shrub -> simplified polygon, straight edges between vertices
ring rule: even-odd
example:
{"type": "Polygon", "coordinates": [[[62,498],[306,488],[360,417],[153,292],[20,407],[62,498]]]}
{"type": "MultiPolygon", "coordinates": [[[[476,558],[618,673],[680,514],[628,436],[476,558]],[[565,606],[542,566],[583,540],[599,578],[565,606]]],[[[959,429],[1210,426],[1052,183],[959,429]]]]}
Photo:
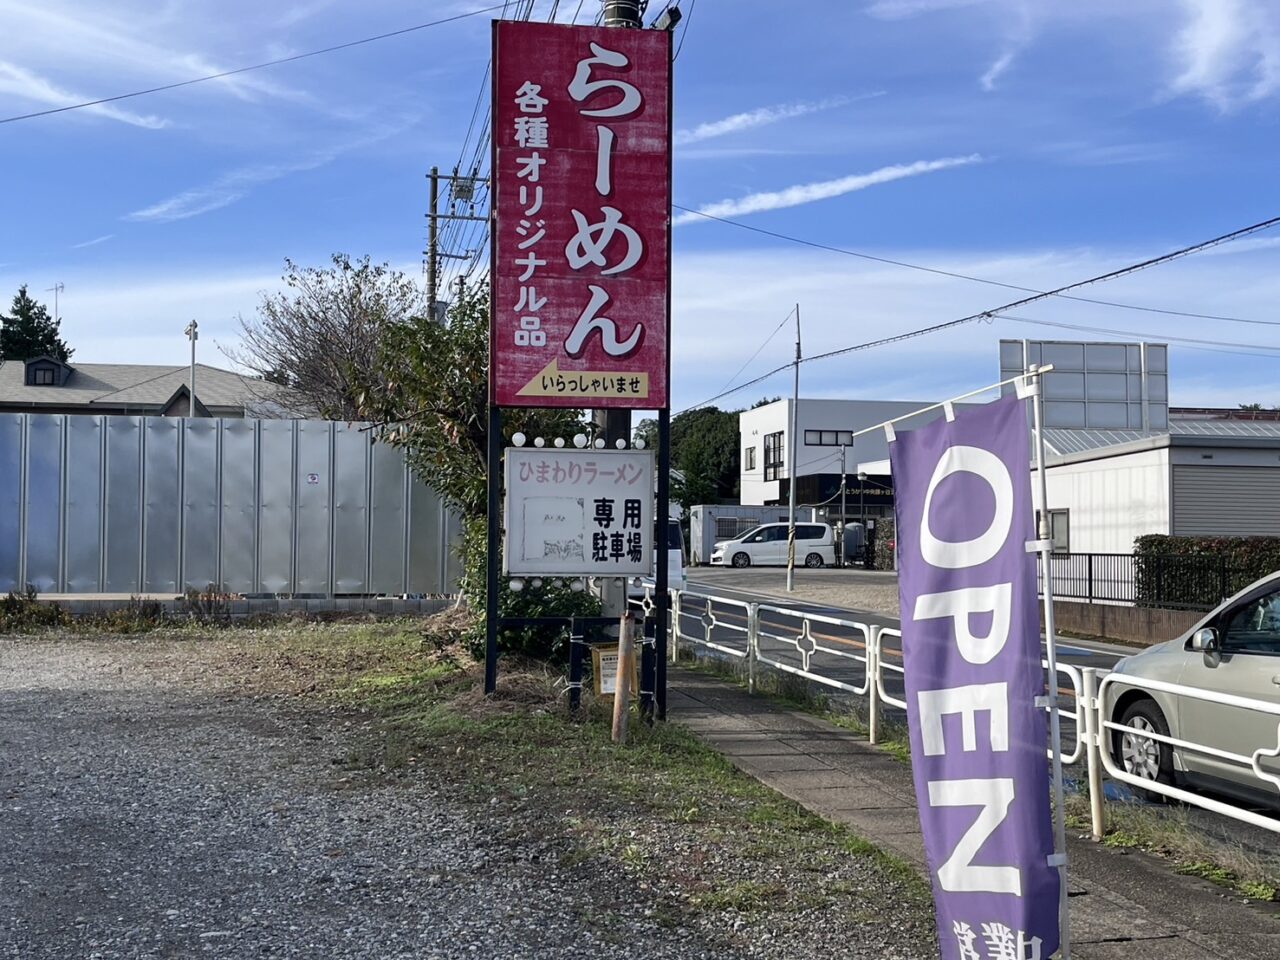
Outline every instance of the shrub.
{"type": "Polygon", "coordinates": [[[62,626],[68,623],[70,618],[66,610],[54,603],[40,601],[34,587],[28,585],[26,591],[21,593],[9,592],[7,596],[0,600],[0,632],[11,633],[27,632],[52,627],[62,626]]]}
{"type": "Polygon", "coordinates": [[[164,609],[158,601],[146,600],[133,596],[126,606],[114,609],[96,618],[93,622],[93,626],[105,633],[122,634],[129,634],[145,632],[156,628],[162,624],[164,619],[164,609]]]}
{"type": "Polygon", "coordinates": [[[878,570],[894,570],[894,548],[896,541],[895,518],[883,518],[877,520],[875,530],[873,567],[878,570]]]}
{"type": "Polygon", "coordinates": [[[204,590],[188,589],[181,601],[180,614],[193,621],[203,624],[224,624],[230,622],[230,605],[231,595],[222,588],[210,583],[204,590]]]}
{"type": "Polygon", "coordinates": [[[1145,606],[1212,607],[1263,576],[1280,569],[1280,537],[1227,537],[1148,535],[1136,538],[1134,548],[1134,578],[1135,602],[1145,606]]]}
{"type": "MultiPolygon", "coordinates": [[[[528,586],[520,592],[511,592],[507,578],[500,578],[499,610],[504,617],[587,617],[600,615],[600,601],[588,592],[574,592],[565,585],[547,580],[536,591],[528,586]]],[[[478,615],[467,634],[468,645],[475,656],[484,657],[485,631],[487,526],[486,517],[468,519],[464,525],[463,572],[459,588],[467,602],[478,615]]],[[[568,631],[559,626],[502,629],[498,638],[500,651],[521,654],[540,659],[566,661],[569,647],[568,631]]]]}

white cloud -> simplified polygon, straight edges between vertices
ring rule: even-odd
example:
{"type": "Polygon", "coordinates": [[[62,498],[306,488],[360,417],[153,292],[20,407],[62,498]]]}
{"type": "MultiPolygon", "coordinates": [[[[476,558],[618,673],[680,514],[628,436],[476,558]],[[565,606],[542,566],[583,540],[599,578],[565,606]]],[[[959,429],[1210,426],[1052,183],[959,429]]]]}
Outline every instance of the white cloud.
{"type": "Polygon", "coordinates": [[[186,219],[223,208],[241,199],[257,186],[284,178],[293,174],[317,169],[353,150],[379,143],[417,124],[417,117],[409,117],[395,124],[384,125],[365,137],[318,151],[306,159],[293,162],[247,166],[230,171],[206,185],[183,191],[162,201],[124,215],[122,219],[129,221],[163,223],[186,219]]]}
{"type": "Polygon", "coordinates": [[[992,64],[981,77],[979,82],[984,91],[990,92],[995,89],[997,80],[1005,73],[1012,64],[1017,54],[1014,50],[1007,50],[996,60],[992,64]]]}
{"type": "Polygon", "coordinates": [[[876,18],[888,20],[902,19],[940,11],[973,6],[987,3],[991,0],[877,0],[865,9],[866,13],[876,18]]]}
{"type": "Polygon", "coordinates": [[[122,219],[129,221],[165,223],[201,215],[227,206],[243,198],[256,186],[281,179],[292,174],[315,169],[332,161],[338,154],[332,153],[315,157],[309,160],[290,164],[270,164],[240,168],[223,175],[208,185],[184,191],[157,203],[125,215],[122,219]]]}
{"type": "MultiPolygon", "coordinates": [[[[200,20],[199,11],[187,9],[161,39],[154,39],[159,25],[151,8],[119,9],[123,4],[97,8],[80,4],[72,6],[49,0],[35,5],[21,0],[0,0],[0,34],[22,38],[23,69],[37,68],[64,73],[75,70],[83,85],[91,77],[96,84],[112,84],[107,93],[117,93],[135,83],[148,86],[167,81],[180,81],[224,71],[228,67],[190,49],[196,43],[206,43],[217,26],[200,20]]],[[[266,96],[311,103],[311,96],[278,84],[262,74],[242,74],[201,84],[247,101],[266,96]]]]}
{"type": "Polygon", "coordinates": [[[692,143],[743,131],[842,106],[860,100],[883,96],[884,90],[854,97],[842,96],[814,102],[801,102],[765,107],[735,114],[719,120],[701,124],[693,128],[677,131],[673,138],[676,145],[692,143]]]}
{"type": "Polygon", "coordinates": [[[1110,143],[1087,139],[1044,143],[1037,152],[1054,160],[1080,166],[1103,167],[1133,164],[1148,164],[1168,161],[1179,156],[1181,152],[1180,146],[1173,142],[1120,142],[1110,143]]]}
{"type": "Polygon", "coordinates": [[[866,174],[859,174],[828,181],[792,186],[779,191],[755,193],[741,198],[726,200],[700,207],[698,213],[685,212],[673,220],[676,225],[704,221],[704,216],[727,217],[793,207],[839,196],[881,184],[938,171],[981,162],[982,158],[978,153],[967,156],[946,158],[884,167],[866,174]]]}
{"type": "MultiPolygon", "coordinates": [[[[0,93],[6,93],[50,107],[64,107],[83,102],[88,98],[56,86],[49,80],[13,63],[0,60],[0,93]]],[[[119,108],[111,104],[97,104],[82,109],[92,114],[146,129],[161,129],[170,125],[168,120],[152,115],[142,115],[119,108]]]]}
{"type": "Polygon", "coordinates": [[[1268,0],[1181,0],[1188,16],[1186,23],[1175,39],[1173,51],[1180,70],[1172,85],[1173,93],[1201,95],[1223,111],[1280,93],[1280,8],[1268,0]]]}
{"type": "MultiPolygon", "coordinates": [[[[989,309],[1017,298],[1017,292],[792,247],[771,245],[729,252],[679,251],[673,289],[673,368],[675,410],[715,395],[776,327],[797,299],[801,300],[806,356],[898,334],[989,309]]],[[[1129,340],[998,319],[802,366],[802,395],[936,401],[997,380],[999,338],[1129,340]]],[[[1081,295],[1169,309],[1269,320],[1280,297],[1280,282],[1266,256],[1210,258],[1195,256],[1082,291],[1081,295]]],[[[896,259],[1044,290],[1163,252],[1160,244],[1140,248],[1081,250],[948,251],[923,249],[874,251],[896,259]]],[[[1171,398],[1176,405],[1280,401],[1275,385],[1279,359],[1273,355],[1250,358],[1172,344],[1171,398]]],[[[1153,343],[1174,336],[1280,346],[1280,327],[1216,322],[1208,333],[1205,321],[1137,312],[1056,299],[1020,310],[1021,317],[1140,332],[1153,343]]],[[[744,382],[790,360],[790,337],[780,334],[741,377],[744,382]]],[[[721,401],[730,406],[790,390],[789,372],[721,401]]]]}
{"type": "Polygon", "coordinates": [[[116,234],[107,234],[91,240],[73,245],[70,249],[81,249],[94,246],[108,241],[114,238],[116,234]]]}

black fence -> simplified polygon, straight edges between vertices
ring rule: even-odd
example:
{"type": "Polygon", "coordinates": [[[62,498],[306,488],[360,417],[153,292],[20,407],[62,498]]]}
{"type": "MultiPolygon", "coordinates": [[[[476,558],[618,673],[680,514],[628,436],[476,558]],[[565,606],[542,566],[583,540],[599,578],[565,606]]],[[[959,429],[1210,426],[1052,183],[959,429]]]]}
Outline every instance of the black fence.
{"type": "MultiPolygon", "coordinates": [[[[1050,565],[1054,595],[1062,598],[1178,609],[1208,610],[1268,573],[1268,569],[1233,564],[1226,556],[1207,554],[1185,556],[1082,553],[1053,554],[1050,565]]],[[[1043,593],[1043,575],[1039,574],[1040,588],[1043,593]]]]}

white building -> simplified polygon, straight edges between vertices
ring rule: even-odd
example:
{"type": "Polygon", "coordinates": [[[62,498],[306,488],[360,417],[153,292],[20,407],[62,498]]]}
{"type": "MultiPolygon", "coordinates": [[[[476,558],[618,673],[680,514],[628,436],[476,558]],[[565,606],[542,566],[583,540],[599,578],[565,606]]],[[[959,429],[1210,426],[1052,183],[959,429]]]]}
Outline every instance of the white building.
{"type": "Polygon", "coordinates": [[[1229,536],[1280,535],[1280,422],[1231,419],[1221,410],[1217,419],[1182,419],[1175,408],[1171,413],[1168,432],[1073,430],[1046,429],[1048,505],[1056,548],[1075,553],[1132,553],[1135,537],[1150,534],[1229,536]]]}
{"type": "MultiPolygon", "coordinates": [[[[1280,420],[1233,410],[1184,410],[1169,408],[1166,430],[1046,429],[1048,498],[1052,537],[1059,552],[1132,554],[1136,537],[1149,534],[1232,536],[1280,534],[1280,420]]],[[[800,400],[797,503],[803,507],[821,506],[832,521],[838,520],[842,447],[847,481],[845,519],[852,521],[892,516],[893,496],[885,433],[879,429],[855,438],[852,434],[927,406],[922,401],[800,400]]],[[[780,400],[740,414],[741,504],[748,505],[786,504],[790,492],[790,400],[780,400]]],[[[911,430],[941,415],[937,409],[904,422],[899,429],[911,430]]]]}
{"type": "MultiPolygon", "coordinates": [[[[838,519],[842,448],[845,462],[847,514],[849,518],[890,516],[892,512],[892,491],[887,469],[888,447],[882,430],[854,438],[854,433],[929,405],[921,402],[896,401],[801,399],[798,406],[797,503],[809,506],[825,504],[832,520],[838,519]],[[868,466],[866,483],[858,481],[859,462],[868,466]]],[[[786,504],[792,477],[790,438],[791,399],[783,399],[740,413],[741,503],[745,505],[786,504]]],[[[941,415],[941,411],[932,411],[904,422],[903,429],[915,428],[941,415]]]]}

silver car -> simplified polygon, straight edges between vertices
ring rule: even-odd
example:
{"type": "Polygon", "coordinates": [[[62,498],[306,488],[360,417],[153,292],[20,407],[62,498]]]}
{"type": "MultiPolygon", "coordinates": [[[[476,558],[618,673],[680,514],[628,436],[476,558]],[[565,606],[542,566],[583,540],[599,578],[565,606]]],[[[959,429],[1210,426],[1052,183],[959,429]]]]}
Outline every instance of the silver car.
{"type": "MultiPolygon", "coordinates": [[[[1217,700],[1226,694],[1280,705],[1280,575],[1279,571],[1255,583],[1226,601],[1182,636],[1119,661],[1113,672],[1120,675],[1109,689],[1105,716],[1129,729],[1110,731],[1112,759],[1128,773],[1162,783],[1224,794],[1247,803],[1280,808],[1280,768],[1273,759],[1261,765],[1268,778],[1258,778],[1252,768],[1219,755],[1225,753],[1252,758],[1257,751],[1280,752],[1277,741],[1280,717],[1217,700]],[[1167,682],[1208,692],[1210,699],[1123,685],[1124,676],[1167,682]],[[1209,747],[1208,752],[1175,746],[1152,739],[1148,732],[1209,747]]],[[[1152,800],[1164,799],[1153,791],[1137,791],[1152,800]]]]}

